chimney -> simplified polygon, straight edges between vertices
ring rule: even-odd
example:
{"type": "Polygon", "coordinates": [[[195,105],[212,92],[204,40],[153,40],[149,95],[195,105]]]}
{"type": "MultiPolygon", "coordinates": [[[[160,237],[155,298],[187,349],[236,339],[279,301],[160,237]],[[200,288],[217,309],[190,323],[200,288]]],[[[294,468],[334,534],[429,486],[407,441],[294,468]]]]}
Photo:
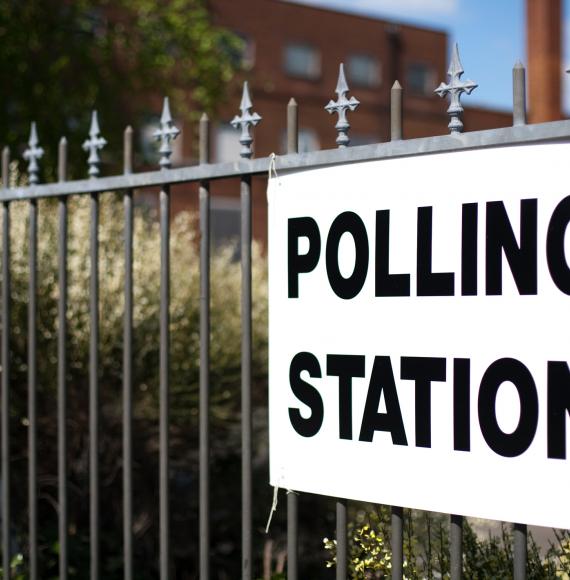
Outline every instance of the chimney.
{"type": "Polygon", "coordinates": [[[561,85],[563,72],[561,57],[561,0],[526,0],[527,36],[527,53],[529,85],[529,123],[536,123],[562,119],[561,96],[561,85]]]}

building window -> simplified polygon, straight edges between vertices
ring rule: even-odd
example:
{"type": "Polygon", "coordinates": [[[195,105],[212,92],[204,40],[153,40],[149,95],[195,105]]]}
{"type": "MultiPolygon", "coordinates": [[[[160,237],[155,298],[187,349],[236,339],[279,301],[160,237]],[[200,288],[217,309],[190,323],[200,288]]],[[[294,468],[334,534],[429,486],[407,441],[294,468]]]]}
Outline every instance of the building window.
{"type": "Polygon", "coordinates": [[[255,63],[255,43],[253,39],[242,33],[234,31],[234,35],[238,37],[240,46],[231,56],[235,66],[243,70],[251,70],[255,63]]]}
{"type": "MultiPolygon", "coordinates": [[[[314,129],[306,128],[300,128],[298,135],[298,152],[301,153],[316,151],[320,150],[320,142],[317,133],[314,129]]],[[[287,149],[287,134],[284,130],[281,136],[281,150],[286,153],[287,149]]]]}
{"type": "Polygon", "coordinates": [[[215,162],[232,162],[240,159],[240,154],[241,146],[239,142],[239,138],[240,132],[228,123],[218,124],[215,132],[214,145],[214,158],[215,162]]]}
{"type": "Polygon", "coordinates": [[[284,55],[284,66],[286,73],[292,76],[312,80],[319,79],[321,72],[321,63],[320,52],[315,47],[308,44],[294,43],[290,43],[285,46],[284,55]]]}
{"type": "Polygon", "coordinates": [[[406,87],[411,93],[423,95],[432,95],[435,88],[435,73],[432,67],[424,63],[412,63],[407,67],[406,82],[406,87]]]}
{"type": "Polygon", "coordinates": [[[222,36],[221,43],[221,48],[228,56],[234,68],[241,70],[251,70],[255,63],[255,41],[247,35],[235,30],[231,32],[233,36],[222,36]]]}
{"type": "Polygon", "coordinates": [[[348,57],[347,62],[347,71],[349,80],[353,85],[363,87],[378,87],[381,83],[381,65],[378,59],[372,56],[364,54],[353,54],[348,57]]]}

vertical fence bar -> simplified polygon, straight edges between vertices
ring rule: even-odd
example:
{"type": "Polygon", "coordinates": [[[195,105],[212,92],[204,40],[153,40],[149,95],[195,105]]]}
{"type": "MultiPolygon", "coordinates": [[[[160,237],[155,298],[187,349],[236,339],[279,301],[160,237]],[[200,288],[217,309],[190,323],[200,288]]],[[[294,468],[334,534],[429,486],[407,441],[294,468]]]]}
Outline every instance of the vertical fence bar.
{"type": "Polygon", "coordinates": [[[242,323],[241,380],[242,445],[242,580],[252,580],[252,441],[251,437],[252,425],[251,392],[251,362],[252,340],[252,322],[251,318],[252,296],[251,281],[252,277],[251,262],[252,220],[251,176],[241,176],[241,281],[242,285],[241,310],[242,323]]]}
{"type": "MultiPolygon", "coordinates": [[[[159,324],[160,328],[159,379],[159,509],[160,516],[159,529],[160,560],[159,564],[161,580],[169,580],[170,550],[169,471],[169,398],[170,334],[169,328],[170,320],[169,310],[170,304],[170,185],[163,185],[159,194],[160,238],[160,305],[159,324]]],[[[155,137],[161,141],[160,154],[160,169],[167,169],[171,167],[171,158],[172,153],[171,142],[180,132],[174,125],[170,110],[168,97],[165,97],[160,123],[161,128],[154,133],[155,137]]]]}
{"type": "Polygon", "coordinates": [[[391,508],[391,538],[392,560],[392,580],[402,580],[403,576],[403,507],[393,506],[391,508]]]}
{"type": "MultiPolygon", "coordinates": [[[[298,495],[294,492],[287,493],[287,580],[298,580],[298,495]]],[[[291,98],[288,104],[287,111],[287,154],[298,153],[298,106],[295,99],[291,98]]]]}
{"type": "Polygon", "coordinates": [[[403,90],[399,82],[396,79],[391,89],[391,141],[400,140],[403,138],[403,113],[402,102],[403,90]]]}
{"type": "MultiPolygon", "coordinates": [[[[346,81],[343,62],[339,67],[339,73],[335,92],[337,95],[337,102],[332,100],[324,107],[329,113],[338,115],[338,120],[335,126],[337,133],[337,137],[336,141],[338,148],[344,148],[348,146],[350,142],[348,134],[350,127],[347,117],[347,113],[356,109],[360,103],[355,97],[348,98],[349,87],[346,81]]],[[[338,498],[336,502],[336,529],[337,547],[336,574],[337,580],[344,579],[347,577],[347,555],[348,551],[347,540],[347,500],[343,498],[338,498]]]]}
{"type": "MultiPolygon", "coordinates": [[[[252,281],[251,258],[252,224],[251,175],[241,176],[240,190],[241,212],[241,235],[240,239],[241,261],[241,383],[242,461],[242,580],[251,580],[252,576],[252,444],[251,438],[252,426],[251,391],[252,311],[252,281]]],[[[258,124],[262,119],[258,114],[251,111],[253,107],[247,81],[243,85],[242,99],[240,105],[241,117],[237,116],[231,121],[233,127],[241,130],[239,141],[242,146],[240,156],[246,159],[251,159],[253,138],[250,133],[250,129],[258,124]]]]}
{"type": "MultiPolygon", "coordinates": [[[[463,534],[463,516],[452,514],[450,516],[450,570],[451,580],[461,580],[462,576],[462,556],[463,534]]],[[[457,52],[457,48],[456,46],[454,56],[457,52]]],[[[460,124],[460,130],[462,130],[462,124],[460,124]]]]}
{"type": "MultiPolygon", "coordinates": [[[[391,537],[392,559],[392,580],[402,580],[403,576],[403,508],[398,506],[392,506],[391,511],[391,537]]],[[[401,140],[403,136],[403,119],[402,102],[403,90],[399,82],[396,80],[391,89],[390,122],[391,136],[390,134],[391,141],[401,140]]]]}
{"type": "Polygon", "coordinates": [[[38,576],[37,566],[38,562],[37,553],[37,329],[37,229],[38,211],[36,199],[30,199],[29,204],[29,270],[28,325],[28,492],[29,514],[29,554],[30,580],[37,580],[38,576]]]}
{"type": "Polygon", "coordinates": [[[160,192],[160,233],[161,237],[160,296],[160,334],[159,393],[160,403],[159,432],[159,456],[160,532],[160,580],[168,580],[169,576],[170,547],[169,542],[169,458],[168,453],[169,447],[169,327],[170,271],[169,243],[170,233],[170,188],[167,184],[160,192]]]}
{"type": "Polygon", "coordinates": [[[346,580],[348,577],[348,548],[347,519],[347,510],[348,500],[339,498],[336,503],[336,535],[337,545],[336,568],[336,580],[346,580]]]}
{"type": "MultiPolygon", "coordinates": [[[[513,68],[513,125],[526,125],[526,100],[525,69],[521,62],[517,62],[513,68]]],[[[513,526],[513,576],[514,580],[526,580],[527,548],[527,526],[516,522],[513,526]]]]}
{"type": "Polygon", "coordinates": [[[462,576],[462,561],[463,527],[463,516],[457,515],[450,515],[450,568],[451,580],[461,580],[462,576]]]}
{"type": "Polygon", "coordinates": [[[526,91],[525,68],[520,61],[517,61],[512,71],[513,77],[513,126],[525,125],[527,121],[526,116],[526,91]]]}
{"type": "MultiPolygon", "coordinates": [[[[132,448],[132,418],[133,396],[132,364],[133,358],[132,349],[133,331],[133,190],[126,190],[124,194],[124,238],[125,274],[124,296],[125,304],[123,338],[123,532],[124,580],[133,580],[133,521],[132,448]]],[[[125,129],[124,136],[124,174],[131,174],[133,170],[133,131],[130,126],[125,129]]]]}
{"type": "Polygon", "coordinates": [[[98,253],[99,200],[97,193],[91,193],[90,258],[91,271],[90,278],[90,329],[89,374],[89,427],[90,443],[89,447],[90,479],[90,539],[91,561],[91,580],[98,580],[99,576],[100,531],[99,520],[99,463],[98,459],[99,443],[99,385],[98,378],[99,354],[98,350],[99,336],[99,276],[98,253]]]}
{"type": "MultiPolygon", "coordinates": [[[[209,556],[210,542],[210,498],[209,494],[210,476],[210,442],[209,438],[210,388],[210,240],[210,195],[208,182],[201,182],[199,189],[200,234],[200,366],[199,451],[200,473],[199,529],[200,533],[200,580],[210,580],[210,560],[209,556]]],[[[205,114],[200,118],[199,133],[199,160],[201,164],[209,163],[209,117],[205,114]]]]}
{"type": "MultiPolygon", "coordinates": [[[[2,545],[3,552],[2,557],[3,568],[5,572],[5,578],[10,578],[11,546],[10,528],[11,518],[10,508],[11,502],[10,485],[11,481],[10,464],[10,333],[11,326],[10,319],[10,208],[9,202],[2,202],[3,217],[2,248],[2,329],[1,352],[2,378],[1,392],[2,406],[1,412],[2,446],[2,545]]],[[[10,154],[8,148],[4,148],[2,156],[2,180],[4,188],[9,186],[9,166],[10,154]]]]}
{"type": "MultiPolygon", "coordinates": [[[[59,226],[58,255],[58,276],[59,286],[58,309],[58,356],[57,379],[58,451],[58,492],[59,514],[58,522],[59,530],[59,574],[60,580],[66,580],[68,576],[68,519],[67,496],[67,365],[66,343],[67,337],[67,197],[61,196],[58,201],[59,226]]],[[[67,178],[67,140],[63,138],[59,142],[58,161],[58,180],[63,183],[67,178]]]]}
{"type": "Polygon", "coordinates": [[[513,526],[514,559],[513,557],[513,580],[526,580],[527,576],[526,572],[527,556],[527,528],[526,524],[515,523],[513,526]]]}

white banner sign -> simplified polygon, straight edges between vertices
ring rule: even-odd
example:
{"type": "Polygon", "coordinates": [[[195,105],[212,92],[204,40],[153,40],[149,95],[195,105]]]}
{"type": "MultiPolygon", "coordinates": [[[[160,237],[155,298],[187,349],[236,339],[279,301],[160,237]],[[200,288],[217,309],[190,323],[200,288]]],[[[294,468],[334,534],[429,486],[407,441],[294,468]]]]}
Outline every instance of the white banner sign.
{"type": "Polygon", "coordinates": [[[270,484],[295,490],[435,511],[570,529],[570,295],[570,143],[478,150],[369,162],[285,174],[269,181],[270,484]]]}

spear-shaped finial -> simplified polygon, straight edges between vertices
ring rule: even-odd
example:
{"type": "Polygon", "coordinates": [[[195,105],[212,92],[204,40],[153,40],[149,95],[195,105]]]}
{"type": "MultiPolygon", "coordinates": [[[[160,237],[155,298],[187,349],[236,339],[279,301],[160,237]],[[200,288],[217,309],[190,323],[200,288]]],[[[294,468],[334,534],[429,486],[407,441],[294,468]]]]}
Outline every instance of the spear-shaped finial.
{"type": "Polygon", "coordinates": [[[83,144],[83,149],[89,153],[88,162],[89,169],[88,173],[90,177],[97,178],[100,172],[99,166],[101,162],[99,152],[108,143],[100,134],[97,111],[95,109],[92,113],[91,122],[89,133],[89,138],[83,144]]]}
{"type": "Polygon", "coordinates": [[[43,157],[44,153],[43,148],[39,147],[39,141],[37,133],[36,123],[32,121],[30,135],[28,143],[28,148],[24,151],[23,156],[28,162],[28,174],[29,182],[32,186],[39,182],[38,172],[39,174],[39,166],[38,161],[43,157]]]}
{"type": "Polygon", "coordinates": [[[355,97],[347,98],[347,94],[349,89],[345,76],[343,63],[341,63],[339,69],[339,74],[337,84],[335,91],[338,96],[337,102],[330,100],[325,107],[329,114],[338,113],[338,120],[335,126],[338,133],[336,142],[340,148],[346,147],[350,142],[348,135],[350,125],[347,119],[347,110],[353,111],[358,107],[360,103],[355,97]]]}
{"type": "Polygon", "coordinates": [[[449,68],[448,73],[450,80],[448,84],[442,83],[434,91],[442,98],[448,95],[450,96],[450,104],[447,110],[450,120],[448,127],[451,133],[459,133],[463,131],[463,125],[461,118],[464,111],[460,101],[461,95],[464,93],[470,94],[478,85],[470,80],[462,82],[460,78],[464,72],[459,57],[458,44],[455,43],[449,68]]]}
{"type": "Polygon", "coordinates": [[[256,113],[252,113],[253,104],[249,93],[248,82],[244,81],[242,96],[240,105],[241,117],[236,115],[231,122],[232,126],[237,129],[241,129],[241,133],[239,139],[242,148],[240,152],[240,156],[247,159],[251,158],[253,152],[251,146],[253,142],[253,138],[250,132],[250,128],[257,125],[263,118],[256,113]]]}
{"type": "Polygon", "coordinates": [[[154,133],[154,137],[161,142],[159,152],[161,157],[159,163],[162,169],[170,168],[172,163],[170,158],[173,151],[170,143],[180,134],[180,130],[174,125],[172,116],[170,111],[169,98],[165,97],[164,99],[162,113],[160,121],[161,128],[156,130],[154,133]]]}

